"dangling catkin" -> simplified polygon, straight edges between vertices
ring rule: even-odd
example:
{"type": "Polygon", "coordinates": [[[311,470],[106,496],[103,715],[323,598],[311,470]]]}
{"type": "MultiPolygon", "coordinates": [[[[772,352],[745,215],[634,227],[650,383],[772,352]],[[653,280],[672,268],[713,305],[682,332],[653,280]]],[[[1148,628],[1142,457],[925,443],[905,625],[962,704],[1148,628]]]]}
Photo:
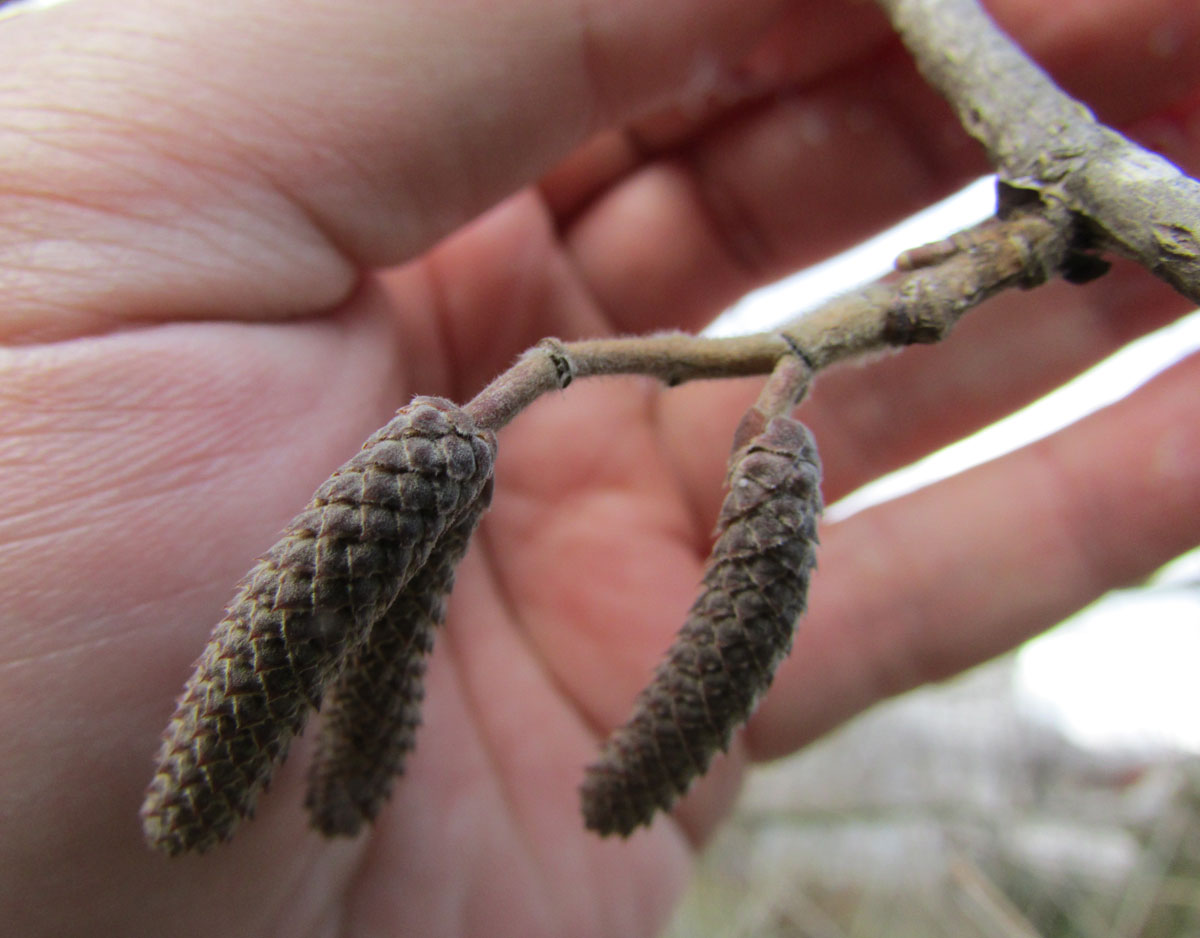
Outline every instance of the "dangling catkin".
{"type": "Polygon", "coordinates": [[[289,524],[283,536],[245,577],[186,685],[168,727],[141,812],[148,843],[170,854],[205,849],[230,836],[237,822],[252,812],[256,797],[330,681],[438,545],[440,539],[473,507],[491,479],[495,452],[495,434],[478,429],[469,415],[448,400],[420,397],[402,409],[318,489],[308,507],[289,524]]]}
{"type": "Polygon", "coordinates": [[[791,417],[777,416],[732,457],[728,492],[717,525],[717,537],[703,580],[703,591],[648,687],[638,696],[631,719],[608,738],[597,761],[587,769],[581,792],[586,827],[601,833],[626,835],[651,820],[656,809],[667,809],[708,766],[713,754],[727,747],[733,730],[747,719],[791,645],[797,620],[804,610],[809,579],[815,563],[816,527],[821,508],[819,459],[809,430],[791,417]]]}
{"type": "Polygon", "coordinates": [[[394,778],[402,772],[405,756],[413,749],[420,716],[426,658],[432,647],[435,626],[443,622],[446,598],[452,587],[455,569],[466,550],[473,531],[491,499],[490,483],[450,530],[446,532],[424,566],[415,574],[389,609],[372,627],[366,641],[352,653],[332,694],[323,707],[321,733],[310,772],[307,800],[312,826],[327,836],[354,836],[364,821],[371,822],[387,799],[394,778]]]}

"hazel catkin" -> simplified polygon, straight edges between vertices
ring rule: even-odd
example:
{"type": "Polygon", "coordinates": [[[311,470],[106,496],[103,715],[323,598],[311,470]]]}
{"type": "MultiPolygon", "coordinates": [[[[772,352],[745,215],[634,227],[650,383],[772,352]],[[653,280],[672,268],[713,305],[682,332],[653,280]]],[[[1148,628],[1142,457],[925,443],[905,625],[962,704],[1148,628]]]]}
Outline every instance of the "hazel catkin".
{"type": "Polygon", "coordinates": [[[637,698],[631,719],[608,737],[597,760],[587,769],[580,793],[586,826],[601,834],[627,834],[651,820],[656,810],[668,808],[708,766],[713,754],[727,747],[734,729],[747,719],[790,648],[797,620],[804,610],[810,573],[815,565],[816,527],[821,508],[819,459],[809,430],[791,417],[777,416],[732,456],[728,490],[717,525],[717,537],[704,575],[702,591],[648,687],[637,698]]]}
{"type": "Polygon", "coordinates": [[[432,647],[435,627],[443,621],[447,596],[453,586],[454,572],[491,497],[490,483],[453,526],[445,533],[423,567],[412,578],[390,608],[373,624],[365,642],[352,652],[339,681],[323,706],[321,731],[310,773],[306,802],[312,826],[326,836],[354,836],[365,822],[371,822],[387,799],[394,778],[402,773],[405,756],[413,749],[420,716],[426,658],[432,647]]]}
{"type": "Polygon", "coordinates": [[[168,725],[142,809],[143,829],[149,844],[170,854],[206,849],[230,836],[238,821],[252,812],[257,795],[329,683],[445,536],[476,503],[492,478],[495,450],[495,434],[479,429],[467,412],[441,398],[417,397],[365,442],[361,450],[320,486],[309,505],[286,528],[283,536],[244,578],[195,667],[168,725]]]}

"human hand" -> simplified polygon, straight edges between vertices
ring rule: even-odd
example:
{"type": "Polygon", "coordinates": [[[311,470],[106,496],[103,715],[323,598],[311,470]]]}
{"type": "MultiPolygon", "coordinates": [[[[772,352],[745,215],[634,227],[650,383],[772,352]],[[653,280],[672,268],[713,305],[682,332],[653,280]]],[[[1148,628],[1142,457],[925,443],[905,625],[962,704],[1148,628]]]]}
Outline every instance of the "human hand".
{"type": "MultiPolygon", "coordinates": [[[[0,23],[0,284],[4,297],[0,424],[1,547],[0,744],[0,917],[16,934],[632,935],[654,932],[682,888],[694,850],[727,810],[747,762],[793,750],[879,698],[983,660],[1197,541],[1197,361],[1186,361],[1124,402],[1038,446],[824,530],[820,573],[793,653],[748,729],[672,816],[626,842],[603,842],[582,830],[575,788],[602,732],[621,720],[695,594],[733,425],[754,389],[739,381],[662,391],[639,380],[581,384],[533,408],[501,433],[495,503],[464,563],[429,674],[425,722],[409,770],[369,837],[329,843],[309,833],[300,807],[306,754],[298,743],[251,823],[216,853],[170,861],[145,850],[136,813],[171,702],[237,578],[330,469],[414,392],[465,398],[537,338],[698,326],[751,286],[845,245],[982,170],[975,151],[916,77],[872,8],[822,2],[652,5],[211,3],[81,1],[0,23]]],[[[823,449],[827,501],[1015,407],[1184,307],[1143,273],[1124,268],[1089,288],[1054,287],[993,302],[941,346],[822,376],[804,415],[823,449]]],[[[1200,79],[1200,12],[1175,8],[1175,54],[1148,57],[1144,40],[1168,7],[1112,1],[1059,32],[1038,3],[1002,8],[1019,38],[1107,117],[1139,127],[1186,168],[1200,162],[1186,119],[1200,79]]]]}

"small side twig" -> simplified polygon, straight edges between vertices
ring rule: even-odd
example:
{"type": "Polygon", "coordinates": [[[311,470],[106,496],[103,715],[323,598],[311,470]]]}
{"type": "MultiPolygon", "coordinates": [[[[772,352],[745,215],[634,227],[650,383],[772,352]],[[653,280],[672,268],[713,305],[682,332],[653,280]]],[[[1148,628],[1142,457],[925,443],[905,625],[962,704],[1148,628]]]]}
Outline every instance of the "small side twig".
{"type": "Polygon", "coordinates": [[[1005,219],[990,219],[957,236],[952,250],[943,250],[930,265],[912,264],[894,280],[879,282],[840,297],[785,324],[774,332],[727,338],[712,338],[679,333],[570,342],[547,339],[524,354],[514,366],[494,380],[464,407],[480,427],[497,431],[543,393],[566,387],[571,381],[592,376],[631,374],[654,377],[671,386],[694,380],[768,374],[784,355],[798,354],[815,370],[873,351],[942,339],[965,312],[1006,288],[1031,286],[1044,282],[1058,269],[1072,242],[1071,218],[1037,207],[1017,210],[1005,219]]]}

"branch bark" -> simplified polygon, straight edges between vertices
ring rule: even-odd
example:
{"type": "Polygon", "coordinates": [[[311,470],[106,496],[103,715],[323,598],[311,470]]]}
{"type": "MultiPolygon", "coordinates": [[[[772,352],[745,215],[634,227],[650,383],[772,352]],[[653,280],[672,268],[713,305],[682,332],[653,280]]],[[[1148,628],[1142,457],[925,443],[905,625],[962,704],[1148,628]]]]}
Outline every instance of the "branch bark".
{"type": "Polygon", "coordinates": [[[567,343],[548,338],[527,352],[513,367],[492,382],[464,407],[482,429],[497,430],[543,393],[566,387],[573,379],[598,375],[635,374],[656,377],[671,385],[699,379],[769,374],[783,355],[797,354],[815,371],[845,359],[883,349],[941,340],[965,312],[1004,289],[1039,285],[1059,270],[1073,237],[1071,217],[1039,207],[988,220],[946,242],[900,258],[904,272],[895,280],[881,281],[842,296],[785,324],[777,332],[718,339],[681,334],[588,340],[567,343]]]}
{"type": "Polygon", "coordinates": [[[1168,161],[1098,122],[1087,108],[1066,94],[990,20],[975,0],[877,0],[912,54],[925,78],[953,105],[965,129],[984,145],[1002,183],[1012,188],[1034,190],[1046,204],[1056,203],[1086,220],[1099,248],[1107,248],[1137,261],[1193,301],[1200,303],[1200,185],[1168,161]]]}

